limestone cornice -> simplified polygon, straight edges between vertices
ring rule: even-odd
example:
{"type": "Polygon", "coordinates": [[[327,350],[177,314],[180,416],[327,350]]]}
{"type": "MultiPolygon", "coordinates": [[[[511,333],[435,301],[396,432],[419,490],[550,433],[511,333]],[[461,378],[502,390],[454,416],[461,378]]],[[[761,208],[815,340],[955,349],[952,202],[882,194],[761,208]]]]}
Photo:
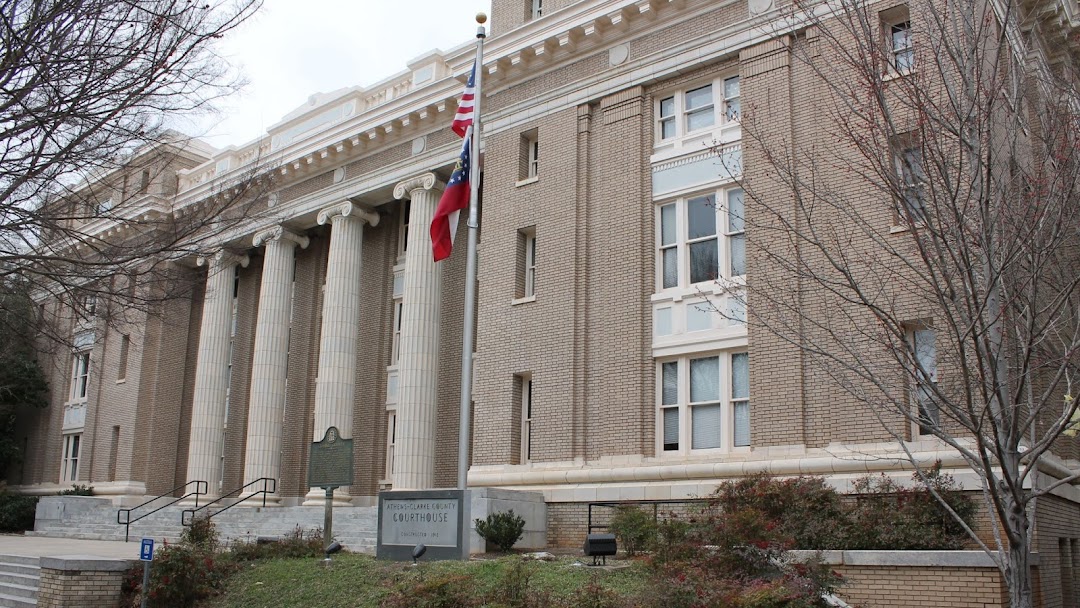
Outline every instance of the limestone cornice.
{"type": "Polygon", "coordinates": [[[259,247],[270,241],[286,241],[298,245],[302,248],[306,248],[310,244],[310,239],[305,236],[296,234],[287,230],[282,225],[278,225],[260,231],[255,234],[252,241],[253,247],[259,247]]]}
{"type": "Polygon", "coordinates": [[[250,257],[245,254],[240,254],[222,249],[210,255],[197,257],[197,265],[200,266],[208,265],[212,263],[220,267],[229,266],[238,264],[242,267],[247,268],[250,262],[250,257]]]}
{"type": "Polygon", "coordinates": [[[445,186],[434,173],[428,172],[407,179],[400,182],[394,187],[394,195],[395,199],[413,198],[413,193],[417,190],[429,190],[436,189],[443,190],[445,186]]]}
{"type": "Polygon", "coordinates": [[[328,206],[317,213],[317,224],[324,225],[337,218],[345,218],[350,216],[354,216],[358,219],[365,222],[374,227],[378,225],[380,219],[378,214],[361,208],[350,201],[345,201],[328,206]]]}

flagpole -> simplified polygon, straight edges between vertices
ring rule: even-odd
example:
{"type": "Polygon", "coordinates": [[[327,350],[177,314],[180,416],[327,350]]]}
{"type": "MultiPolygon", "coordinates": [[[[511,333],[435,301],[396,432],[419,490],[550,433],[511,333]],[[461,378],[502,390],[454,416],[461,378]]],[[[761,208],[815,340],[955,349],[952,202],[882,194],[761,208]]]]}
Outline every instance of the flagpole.
{"type": "Polygon", "coordinates": [[[484,24],[488,17],[483,13],[477,13],[476,20],[478,24],[475,66],[475,74],[471,147],[470,186],[470,198],[467,224],[468,234],[461,373],[459,446],[458,455],[458,490],[466,490],[469,458],[473,373],[473,359],[477,286],[477,249],[479,222],[478,197],[480,184],[481,90],[483,67],[483,45],[486,34],[484,24]]]}

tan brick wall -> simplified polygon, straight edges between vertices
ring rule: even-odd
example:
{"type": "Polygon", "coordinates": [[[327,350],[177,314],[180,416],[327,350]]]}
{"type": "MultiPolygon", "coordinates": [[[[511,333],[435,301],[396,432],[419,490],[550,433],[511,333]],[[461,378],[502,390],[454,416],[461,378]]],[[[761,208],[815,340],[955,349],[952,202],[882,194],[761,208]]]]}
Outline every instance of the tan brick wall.
{"type": "Polygon", "coordinates": [[[40,572],[40,579],[37,605],[42,608],[83,608],[90,606],[97,608],[118,608],[121,604],[121,594],[124,572],[67,571],[42,568],[40,572]]]}
{"type": "Polygon", "coordinates": [[[858,566],[843,565],[836,569],[847,581],[838,594],[846,601],[861,608],[893,608],[903,606],[918,606],[922,608],[988,608],[1008,605],[999,571],[993,568],[858,566]]]}

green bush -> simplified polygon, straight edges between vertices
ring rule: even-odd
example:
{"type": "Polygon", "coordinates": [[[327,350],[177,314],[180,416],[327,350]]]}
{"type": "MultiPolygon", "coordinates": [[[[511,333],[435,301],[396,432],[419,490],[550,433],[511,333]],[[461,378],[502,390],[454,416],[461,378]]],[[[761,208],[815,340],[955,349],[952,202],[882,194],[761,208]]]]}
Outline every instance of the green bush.
{"type": "Polygon", "coordinates": [[[5,491],[0,493],[0,532],[21,532],[29,530],[33,530],[35,522],[36,506],[38,502],[38,497],[12,494],[5,491]]]}
{"type": "Polygon", "coordinates": [[[218,538],[215,525],[209,517],[195,517],[189,526],[185,527],[181,536],[181,543],[210,552],[215,552],[218,547],[218,538]]]}
{"type": "Polygon", "coordinates": [[[842,547],[848,524],[844,504],[838,492],[827,484],[823,477],[803,476],[781,480],[776,479],[764,473],[761,473],[721,484],[708,500],[710,505],[724,512],[733,512],[752,510],[760,512],[763,518],[777,526],[776,535],[788,539],[794,549],[837,549],[842,547]]]}
{"type": "Polygon", "coordinates": [[[69,489],[62,490],[57,494],[63,496],[69,495],[76,496],[94,496],[94,488],[91,486],[75,484],[69,489]]]}
{"type": "Polygon", "coordinates": [[[503,552],[508,552],[524,534],[525,521],[512,510],[505,512],[488,514],[486,520],[474,519],[477,532],[486,541],[495,545],[503,552]]]}
{"type": "Polygon", "coordinates": [[[654,545],[657,529],[657,525],[653,515],[635,506],[625,505],[616,508],[616,511],[609,524],[609,530],[616,535],[620,547],[625,551],[626,555],[632,557],[654,545]]]}

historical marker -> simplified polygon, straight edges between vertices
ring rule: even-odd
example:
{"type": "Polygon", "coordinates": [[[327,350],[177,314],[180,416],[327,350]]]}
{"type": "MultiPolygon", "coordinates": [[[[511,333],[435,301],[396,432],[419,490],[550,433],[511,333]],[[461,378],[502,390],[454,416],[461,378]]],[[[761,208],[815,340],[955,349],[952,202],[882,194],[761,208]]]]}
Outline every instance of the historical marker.
{"type": "Polygon", "coordinates": [[[326,432],[322,441],[313,443],[310,451],[308,475],[308,486],[313,487],[329,488],[353,485],[353,439],[342,439],[336,427],[329,427],[326,432]]]}

